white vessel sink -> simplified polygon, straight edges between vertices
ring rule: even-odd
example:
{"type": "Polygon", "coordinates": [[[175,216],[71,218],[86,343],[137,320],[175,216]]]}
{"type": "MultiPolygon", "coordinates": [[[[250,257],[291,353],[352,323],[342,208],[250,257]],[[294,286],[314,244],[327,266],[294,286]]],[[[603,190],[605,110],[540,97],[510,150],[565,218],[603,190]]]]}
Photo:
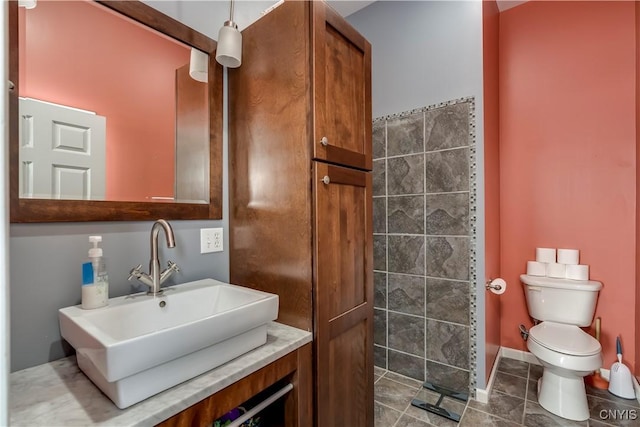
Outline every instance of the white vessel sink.
{"type": "Polygon", "coordinates": [[[92,310],[83,310],[79,305],[59,309],[60,334],[75,348],[79,367],[118,407],[124,408],[218,366],[265,343],[267,323],[277,318],[279,296],[239,286],[230,285],[210,278],[166,288],[163,296],[155,297],[139,294],[110,299],[108,307],[92,310]]]}

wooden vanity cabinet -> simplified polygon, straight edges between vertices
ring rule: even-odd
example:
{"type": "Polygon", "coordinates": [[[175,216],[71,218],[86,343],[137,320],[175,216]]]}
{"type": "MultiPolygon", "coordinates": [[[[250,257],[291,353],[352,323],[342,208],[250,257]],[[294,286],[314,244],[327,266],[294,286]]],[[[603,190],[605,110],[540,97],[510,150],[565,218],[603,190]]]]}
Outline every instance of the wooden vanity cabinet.
{"type": "Polygon", "coordinates": [[[373,293],[372,230],[371,53],[369,43],[332,9],[322,2],[286,1],[243,31],[243,62],[241,68],[229,70],[230,252],[230,282],[277,294],[280,298],[279,322],[313,332],[314,416],[316,426],[373,426],[373,293]]]}
{"type": "Polygon", "coordinates": [[[277,402],[271,405],[277,407],[271,411],[268,416],[264,417],[264,427],[302,427],[309,426],[312,422],[311,345],[307,344],[210,396],[159,424],[158,427],[210,427],[214,421],[241,405],[246,401],[269,387],[279,383],[292,383],[293,389],[280,399],[280,406],[277,402]]]}

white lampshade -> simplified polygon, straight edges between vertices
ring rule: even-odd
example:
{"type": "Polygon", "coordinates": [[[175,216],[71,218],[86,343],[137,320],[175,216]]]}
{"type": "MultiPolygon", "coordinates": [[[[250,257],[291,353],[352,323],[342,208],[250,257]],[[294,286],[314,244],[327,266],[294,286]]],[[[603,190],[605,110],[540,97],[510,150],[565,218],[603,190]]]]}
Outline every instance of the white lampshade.
{"type": "Polygon", "coordinates": [[[208,82],[208,67],[209,55],[197,49],[193,48],[191,50],[190,61],[189,74],[194,80],[205,83],[208,82]]]}
{"type": "Polygon", "coordinates": [[[236,68],[240,66],[242,61],[242,35],[233,21],[226,21],[219,31],[218,41],[216,55],[216,61],[222,65],[229,68],[236,68]]]}
{"type": "Polygon", "coordinates": [[[27,9],[31,9],[35,8],[37,4],[37,0],[19,0],[17,4],[21,7],[25,7],[27,9]]]}

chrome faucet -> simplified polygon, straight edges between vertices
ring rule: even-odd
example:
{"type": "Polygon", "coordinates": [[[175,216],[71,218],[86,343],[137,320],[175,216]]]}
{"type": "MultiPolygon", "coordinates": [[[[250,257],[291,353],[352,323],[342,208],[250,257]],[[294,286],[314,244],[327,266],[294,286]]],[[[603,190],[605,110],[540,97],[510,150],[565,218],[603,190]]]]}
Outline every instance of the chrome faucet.
{"type": "Polygon", "coordinates": [[[158,255],[158,236],[161,228],[163,229],[166,237],[167,247],[171,248],[175,248],[175,240],[173,231],[169,223],[163,219],[159,219],[153,225],[151,231],[150,243],[151,247],[151,256],[149,270],[149,274],[145,273],[141,271],[142,266],[141,264],[131,270],[128,280],[136,279],[150,288],[147,294],[155,296],[162,295],[161,284],[167,280],[173,273],[179,271],[178,265],[168,260],[168,267],[160,273],[160,263],[158,255]]]}

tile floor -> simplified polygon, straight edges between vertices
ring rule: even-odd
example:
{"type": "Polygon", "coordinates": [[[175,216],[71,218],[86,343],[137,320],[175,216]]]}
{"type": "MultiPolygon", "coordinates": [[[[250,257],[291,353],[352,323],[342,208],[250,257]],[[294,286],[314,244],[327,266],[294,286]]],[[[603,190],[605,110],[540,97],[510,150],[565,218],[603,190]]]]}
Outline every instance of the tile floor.
{"type": "MultiPolygon", "coordinates": [[[[448,410],[462,415],[459,427],[493,426],[500,427],[516,426],[539,427],[575,427],[640,426],[640,404],[635,400],[620,399],[603,390],[587,388],[591,419],[583,422],[574,422],[556,416],[543,409],[537,402],[536,381],[542,374],[542,367],[513,359],[502,358],[499,363],[491,396],[488,403],[484,404],[471,400],[467,404],[450,398],[445,398],[441,406],[448,410]],[[622,414],[616,420],[603,418],[610,413],[622,414]]],[[[455,422],[412,406],[411,399],[416,398],[435,404],[439,395],[423,388],[419,381],[375,367],[375,427],[420,427],[435,426],[442,427],[457,426],[455,422]]]]}

